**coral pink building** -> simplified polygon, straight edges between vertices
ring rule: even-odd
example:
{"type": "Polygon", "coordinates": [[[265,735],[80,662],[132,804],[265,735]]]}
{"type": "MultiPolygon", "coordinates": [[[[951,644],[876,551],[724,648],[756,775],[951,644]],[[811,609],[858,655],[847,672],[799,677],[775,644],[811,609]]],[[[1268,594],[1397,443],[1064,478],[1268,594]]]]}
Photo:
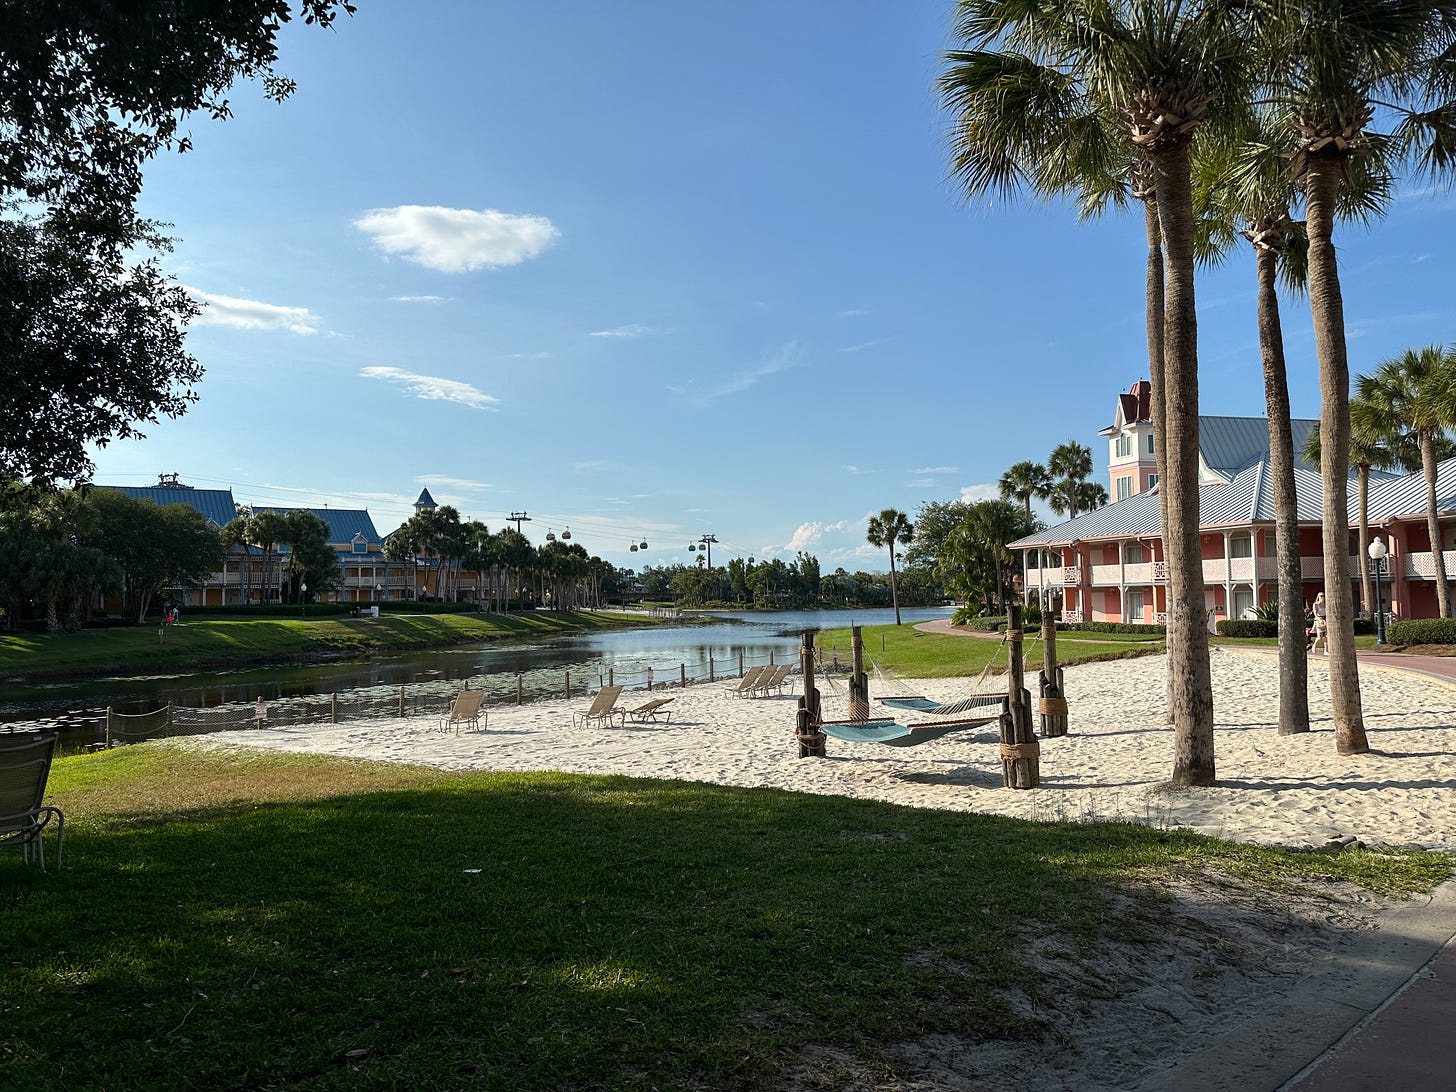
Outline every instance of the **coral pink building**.
{"type": "MultiPolygon", "coordinates": [[[[1023,553],[1023,579],[1028,601],[1045,600],[1067,621],[1164,622],[1167,600],[1153,426],[1149,414],[1149,385],[1142,380],[1118,396],[1113,423],[1099,432],[1108,442],[1109,505],[1010,543],[1023,553]]],[[[1200,417],[1200,517],[1205,596],[1210,628],[1221,619],[1251,617],[1257,605],[1277,599],[1273,497],[1266,418],[1200,417]]],[[[1369,493],[1370,534],[1382,538],[1388,547],[1387,574],[1382,580],[1382,605],[1391,618],[1437,616],[1432,548],[1427,529],[1425,483],[1422,474],[1398,476],[1372,471],[1369,493]]],[[[1321,485],[1318,467],[1300,462],[1298,455],[1315,420],[1293,421],[1301,562],[1307,603],[1323,586],[1321,485]]],[[[1455,458],[1439,465],[1437,503],[1446,573],[1456,579],[1456,462],[1455,458]]],[[[1362,604],[1355,484],[1352,479],[1350,569],[1357,608],[1373,614],[1375,603],[1362,604]]]]}

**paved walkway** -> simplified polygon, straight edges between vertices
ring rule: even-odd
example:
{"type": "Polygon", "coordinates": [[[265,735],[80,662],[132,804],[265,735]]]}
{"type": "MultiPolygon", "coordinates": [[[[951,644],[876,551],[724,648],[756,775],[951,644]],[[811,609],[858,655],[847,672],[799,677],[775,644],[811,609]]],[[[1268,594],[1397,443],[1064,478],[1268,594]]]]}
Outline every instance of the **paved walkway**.
{"type": "MultiPolygon", "coordinates": [[[[1427,907],[1416,908],[1407,920],[1392,924],[1385,937],[1371,939],[1371,951],[1357,956],[1367,964],[1367,989],[1357,998],[1327,999],[1329,1011],[1318,1015],[1310,1007],[1299,1013],[1286,1041],[1292,1062],[1284,1062],[1285,1073],[1313,1051],[1319,1051],[1312,1061],[1278,1088],[1280,1092],[1397,1092],[1456,1088],[1456,904],[1456,881],[1448,881],[1427,907]]],[[[1242,1051],[1238,1044],[1222,1043],[1211,1048],[1211,1057],[1184,1059],[1198,1064],[1178,1066],[1177,1083],[1181,1089],[1254,1088],[1259,1078],[1236,1063],[1242,1051]]],[[[1456,658],[1365,650],[1357,652],[1359,664],[1418,673],[1456,687],[1456,658]]],[[[920,631],[999,639],[999,635],[954,628],[945,620],[917,624],[920,631]]]]}

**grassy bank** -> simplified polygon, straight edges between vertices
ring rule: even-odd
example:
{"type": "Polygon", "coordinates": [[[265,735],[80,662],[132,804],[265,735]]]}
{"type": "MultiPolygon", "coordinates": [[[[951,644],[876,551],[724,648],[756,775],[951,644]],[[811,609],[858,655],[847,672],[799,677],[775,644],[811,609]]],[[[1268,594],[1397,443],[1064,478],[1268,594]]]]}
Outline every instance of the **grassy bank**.
{"type": "Polygon", "coordinates": [[[1049,985],[1025,960],[1035,946],[1072,968],[1096,966],[1100,944],[1157,942],[1173,917],[1165,886],[1212,890],[1235,878],[1273,890],[1302,879],[1345,880],[1383,893],[1428,892],[1449,870],[1441,855],[1351,852],[1329,855],[1260,849],[1129,824],[1047,824],[776,791],[584,776],[462,774],[307,756],[209,754],[156,744],[58,761],[52,795],[68,811],[67,869],[43,875],[11,849],[0,855],[0,935],[6,936],[6,974],[0,977],[0,1086],[31,1089],[311,1087],[756,1088],[796,1086],[840,1050],[893,1084],[897,1066],[885,1045],[936,1033],[1056,1043],[1056,1013],[1103,997],[1108,982],[1083,970],[1084,996],[1049,985]]]}
{"type": "Polygon", "coordinates": [[[189,619],[183,624],[159,630],[156,626],[110,628],[58,635],[0,633],[0,681],[21,682],[107,673],[130,674],[195,670],[244,664],[304,662],[483,641],[541,638],[571,632],[646,623],[640,616],[542,611],[516,615],[456,614],[420,615],[384,614],[378,620],[349,618],[316,619],[294,618],[189,619]]]}
{"type": "MultiPolygon", "coordinates": [[[[926,678],[956,677],[979,674],[991,660],[997,661],[991,672],[1004,669],[1007,651],[998,634],[964,636],[920,632],[909,625],[862,626],[866,658],[899,676],[926,678]]],[[[1094,639],[1075,639],[1073,634],[1059,634],[1057,642],[1058,661],[1062,664],[1123,658],[1161,651],[1163,644],[1138,635],[1131,637],[1111,633],[1088,635],[1094,639]]],[[[817,647],[831,653],[837,649],[841,663],[849,660],[851,645],[851,629],[823,630],[817,637],[817,647]]],[[[1024,652],[1031,668],[1040,668],[1044,650],[1039,639],[1032,640],[1033,631],[1028,631],[1024,652]]]]}

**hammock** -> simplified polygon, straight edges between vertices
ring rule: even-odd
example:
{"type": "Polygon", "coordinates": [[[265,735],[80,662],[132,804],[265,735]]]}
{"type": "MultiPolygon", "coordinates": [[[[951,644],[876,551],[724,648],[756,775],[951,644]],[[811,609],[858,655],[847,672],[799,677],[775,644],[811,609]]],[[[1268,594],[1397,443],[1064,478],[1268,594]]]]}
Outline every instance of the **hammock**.
{"type": "Polygon", "coordinates": [[[946,703],[938,703],[932,699],[919,695],[888,696],[877,699],[880,704],[893,708],[910,710],[937,716],[953,716],[977,710],[996,709],[989,717],[997,716],[1007,696],[1005,692],[975,694],[963,699],[946,703]]]}
{"type": "Polygon", "coordinates": [[[822,722],[817,727],[825,734],[846,742],[877,743],[892,746],[914,746],[928,742],[953,732],[984,725],[994,717],[979,718],[909,724],[900,724],[893,720],[847,721],[822,722]]]}

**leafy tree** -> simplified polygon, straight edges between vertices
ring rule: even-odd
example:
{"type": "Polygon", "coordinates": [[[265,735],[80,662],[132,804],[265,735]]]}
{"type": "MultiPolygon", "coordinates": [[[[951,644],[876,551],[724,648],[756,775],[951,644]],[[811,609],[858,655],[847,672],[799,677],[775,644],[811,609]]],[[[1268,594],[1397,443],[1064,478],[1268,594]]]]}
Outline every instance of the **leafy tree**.
{"type": "Polygon", "coordinates": [[[115,489],[96,489],[89,494],[88,503],[95,517],[94,532],[87,540],[116,561],[123,573],[126,601],[139,624],[143,622],[154,597],[172,588],[197,585],[219,569],[222,558],[222,542],[219,532],[188,504],[158,505],[149,500],[131,497],[115,489]]]}
{"type": "Polygon", "coordinates": [[[338,553],[329,544],[329,526],[321,517],[305,509],[291,509],[283,516],[288,529],[285,540],[289,546],[288,569],[297,602],[304,602],[303,584],[308,586],[308,594],[315,598],[340,586],[341,573],[338,553]]]}
{"type": "Polygon", "coordinates": [[[901,624],[896,579],[895,553],[897,545],[908,545],[914,539],[914,526],[903,513],[893,508],[886,508],[876,516],[870,516],[867,527],[867,540],[872,546],[889,549],[892,601],[894,605],[897,626],[901,624]]]}
{"type": "Polygon", "coordinates": [[[964,517],[970,506],[963,500],[925,502],[919,506],[916,514],[914,539],[906,552],[906,564],[933,565],[940,552],[945,539],[964,517]]]}

